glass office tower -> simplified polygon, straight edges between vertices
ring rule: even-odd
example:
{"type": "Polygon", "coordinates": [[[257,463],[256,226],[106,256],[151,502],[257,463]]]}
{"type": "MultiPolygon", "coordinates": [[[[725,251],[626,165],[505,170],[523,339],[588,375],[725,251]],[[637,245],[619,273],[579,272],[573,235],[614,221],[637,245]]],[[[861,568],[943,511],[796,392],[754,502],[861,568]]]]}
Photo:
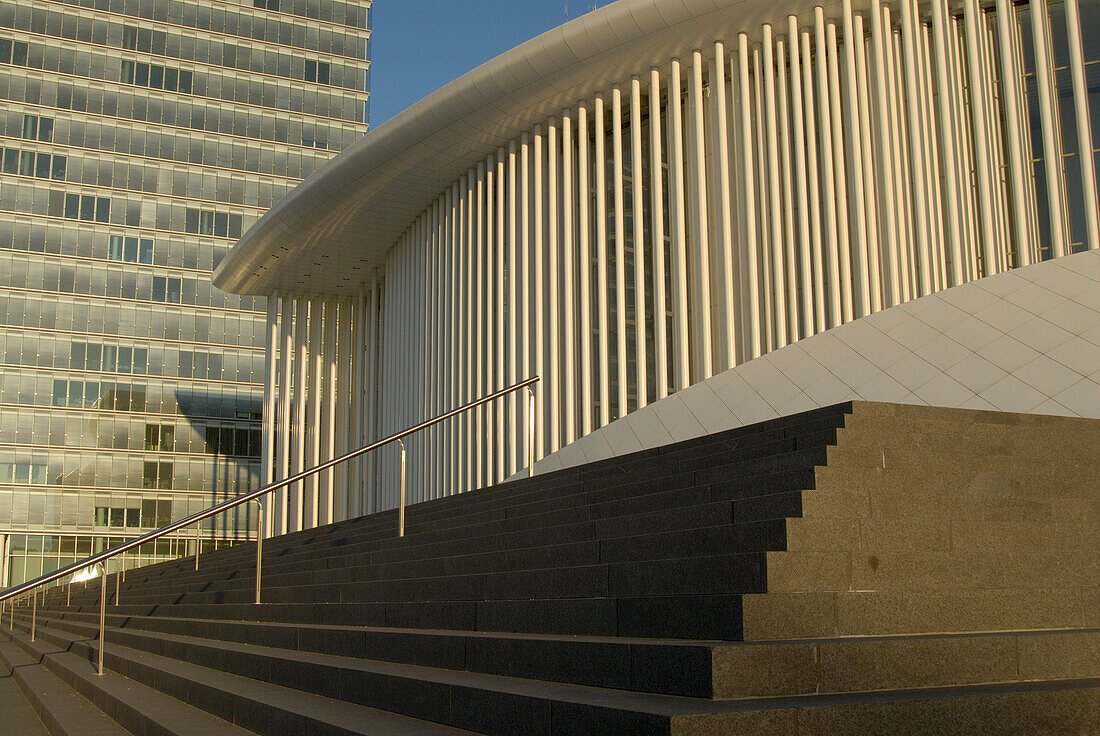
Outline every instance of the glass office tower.
{"type": "MultiPolygon", "coordinates": [[[[13,585],[258,485],[263,371],[264,300],[227,294],[212,287],[208,276],[237,237],[300,180],[367,130],[371,0],[0,0],[0,538],[0,585],[13,585]]],[[[207,548],[256,535],[255,510],[206,525],[200,532],[207,548]]],[[[131,555],[127,567],[195,551],[195,531],[131,555]]]]}

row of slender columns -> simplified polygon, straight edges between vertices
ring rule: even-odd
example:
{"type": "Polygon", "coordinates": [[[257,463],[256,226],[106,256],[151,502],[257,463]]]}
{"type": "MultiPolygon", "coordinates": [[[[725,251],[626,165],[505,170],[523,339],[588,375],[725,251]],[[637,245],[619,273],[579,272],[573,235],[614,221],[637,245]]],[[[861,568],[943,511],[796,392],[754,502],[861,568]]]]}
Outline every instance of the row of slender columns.
{"type": "MultiPolygon", "coordinates": [[[[433,201],[394,245],[375,279],[350,301],[278,294],[269,313],[269,342],[291,359],[268,358],[268,385],[282,410],[264,431],[265,454],[283,459],[264,471],[274,478],[364,440],[395,432],[533,375],[541,377],[536,399],[536,457],[541,458],[624,415],[712,375],[837,325],[938,290],[1071,250],[1067,208],[1075,201],[1085,205],[1088,247],[1098,247],[1097,194],[1091,155],[1083,168],[1083,193],[1067,193],[1046,3],[1032,0],[1024,34],[1018,7],[1005,0],[985,9],[972,0],[951,11],[945,0],[872,2],[858,12],[845,0],[838,7],[731,34],[578,102],[485,154],[433,201]],[[1034,58],[1035,99],[1029,98],[1022,81],[1027,58],[1034,58]],[[323,385],[328,409],[297,400],[323,385]],[[348,364],[326,363],[330,355],[354,355],[348,364]],[[1029,161],[1033,135],[1044,160],[1029,161]],[[1040,110],[1039,124],[1031,123],[1029,105],[1040,110]],[[319,421],[324,428],[315,439],[308,428],[319,421]]],[[[528,403],[514,397],[439,426],[409,441],[409,499],[421,500],[498,482],[520,469],[528,403]]],[[[398,450],[391,448],[348,475],[335,474],[277,495],[271,513],[278,529],[395,504],[398,450]]],[[[1077,2],[1066,3],[1077,151],[1093,150],[1077,2]]]]}
{"type": "MultiPolygon", "coordinates": [[[[355,299],[276,293],[268,297],[265,391],[261,465],[264,485],[284,479],[367,443],[377,434],[374,427],[374,384],[377,372],[371,358],[378,353],[373,341],[378,311],[378,290],[375,284],[355,299]]],[[[344,468],[326,470],[278,490],[263,499],[264,528],[270,536],[326,524],[367,511],[370,477],[366,459],[344,468]]]]}

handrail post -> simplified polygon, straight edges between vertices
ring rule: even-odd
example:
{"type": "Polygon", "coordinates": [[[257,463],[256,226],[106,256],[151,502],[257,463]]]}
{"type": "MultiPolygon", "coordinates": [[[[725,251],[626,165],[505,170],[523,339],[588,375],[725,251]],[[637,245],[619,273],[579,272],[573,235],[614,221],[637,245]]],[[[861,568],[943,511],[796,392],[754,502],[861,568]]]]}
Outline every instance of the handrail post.
{"type": "Polygon", "coordinates": [[[121,582],[120,577],[120,571],[116,569],[115,580],[116,578],[115,597],[114,605],[117,607],[119,604],[119,594],[121,582]]]}
{"type": "Polygon", "coordinates": [[[35,591],[32,596],[32,620],[30,641],[35,642],[36,624],[37,600],[38,594],[39,593],[35,591]]]}
{"type": "Polygon", "coordinates": [[[69,580],[66,585],[66,608],[71,607],[71,591],[72,577],[70,576],[69,580]]]}
{"type": "Polygon", "coordinates": [[[535,395],[532,386],[527,386],[526,390],[528,394],[529,416],[527,439],[527,462],[529,473],[528,477],[534,477],[535,454],[536,406],[535,395]]]}
{"type": "Polygon", "coordinates": [[[406,450],[404,441],[401,439],[397,439],[400,446],[400,489],[399,512],[399,537],[403,537],[405,533],[405,516],[406,494],[406,450]]]}
{"type": "Polygon", "coordinates": [[[101,563],[96,564],[100,571],[101,584],[99,630],[98,663],[97,675],[103,676],[105,637],[105,613],[107,589],[106,576],[106,567],[101,563]]]}
{"type": "Polygon", "coordinates": [[[194,570],[198,572],[199,566],[199,557],[201,542],[200,531],[201,533],[201,519],[196,523],[195,532],[195,538],[196,546],[194,566],[194,570]]]}
{"type": "Polygon", "coordinates": [[[258,605],[261,601],[261,582],[262,560],[262,548],[265,529],[264,508],[261,500],[257,497],[256,501],[258,508],[258,531],[256,557],[255,603],[258,605]]]}

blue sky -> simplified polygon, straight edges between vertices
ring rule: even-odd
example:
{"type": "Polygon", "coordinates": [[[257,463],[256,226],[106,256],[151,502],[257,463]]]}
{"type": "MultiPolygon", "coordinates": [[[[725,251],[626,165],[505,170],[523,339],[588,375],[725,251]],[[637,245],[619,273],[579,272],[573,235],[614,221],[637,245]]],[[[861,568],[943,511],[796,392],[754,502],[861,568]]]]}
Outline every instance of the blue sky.
{"type": "Polygon", "coordinates": [[[465,72],[517,45],[592,9],[594,4],[601,7],[611,0],[501,0],[375,0],[372,11],[371,127],[375,127],[465,72]]]}

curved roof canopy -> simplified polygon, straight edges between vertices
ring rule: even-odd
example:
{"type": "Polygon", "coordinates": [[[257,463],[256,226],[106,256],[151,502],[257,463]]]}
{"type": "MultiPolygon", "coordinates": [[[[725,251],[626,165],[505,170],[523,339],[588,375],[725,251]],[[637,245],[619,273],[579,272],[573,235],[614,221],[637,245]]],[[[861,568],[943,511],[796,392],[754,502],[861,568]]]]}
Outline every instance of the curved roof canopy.
{"type": "Polygon", "coordinates": [[[326,294],[355,293],[410,224],[435,198],[479,160],[522,133],[638,73],[698,48],[706,59],[713,55],[714,40],[736,43],[736,29],[759,28],[763,22],[782,23],[789,13],[805,13],[813,6],[805,0],[619,0],[528,41],[460,77],[365,135],[286,195],[253,226],[228,254],[214,274],[214,284],[223,290],[244,294],[270,294],[273,290],[326,294]]]}

